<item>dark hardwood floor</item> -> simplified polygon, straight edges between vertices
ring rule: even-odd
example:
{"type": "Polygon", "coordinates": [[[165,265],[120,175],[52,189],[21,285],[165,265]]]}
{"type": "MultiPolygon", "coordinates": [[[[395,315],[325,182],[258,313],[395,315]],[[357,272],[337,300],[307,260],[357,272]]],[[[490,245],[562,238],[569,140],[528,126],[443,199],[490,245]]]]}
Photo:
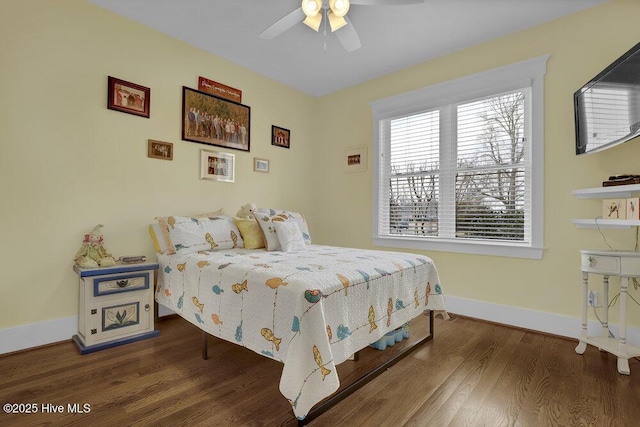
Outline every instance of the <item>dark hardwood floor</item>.
{"type": "MultiPolygon", "coordinates": [[[[615,357],[590,346],[582,357],[574,353],[576,341],[531,332],[461,317],[454,316],[449,322],[436,317],[434,339],[309,424],[315,426],[640,426],[640,361],[630,360],[631,376],[617,374],[615,357]]],[[[201,359],[201,332],[182,319],[175,317],[157,323],[159,337],[82,356],[71,341],[17,353],[0,356],[0,400],[4,403],[36,404],[37,414],[0,414],[0,426],[62,425],[123,426],[131,425],[178,426],[296,426],[290,407],[277,388],[282,365],[236,345],[209,338],[209,360],[201,359]],[[69,413],[69,405],[75,405],[86,413],[69,413]],[[50,413],[56,406],[62,405],[63,413],[50,413]]],[[[372,349],[364,350],[359,362],[346,362],[338,368],[343,383],[377,359],[400,349],[397,345],[382,352],[372,349]]],[[[427,316],[421,316],[412,326],[412,339],[427,327],[427,316]]]]}

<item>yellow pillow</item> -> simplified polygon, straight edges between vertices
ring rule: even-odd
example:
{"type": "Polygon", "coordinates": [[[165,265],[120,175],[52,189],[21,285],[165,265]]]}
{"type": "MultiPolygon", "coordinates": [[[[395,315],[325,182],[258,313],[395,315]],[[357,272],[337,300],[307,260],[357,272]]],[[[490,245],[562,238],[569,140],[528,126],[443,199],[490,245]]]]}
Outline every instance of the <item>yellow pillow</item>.
{"type": "Polygon", "coordinates": [[[247,249],[257,249],[265,247],[265,243],[262,230],[256,220],[252,219],[247,219],[233,218],[234,223],[236,224],[244,241],[244,247],[247,249]]]}

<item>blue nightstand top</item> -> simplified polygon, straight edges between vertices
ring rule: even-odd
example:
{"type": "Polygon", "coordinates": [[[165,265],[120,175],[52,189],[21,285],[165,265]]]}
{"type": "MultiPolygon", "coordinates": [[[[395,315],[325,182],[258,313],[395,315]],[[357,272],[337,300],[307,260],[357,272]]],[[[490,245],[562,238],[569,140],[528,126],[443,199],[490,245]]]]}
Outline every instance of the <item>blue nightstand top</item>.
{"type": "Polygon", "coordinates": [[[159,264],[144,262],[146,263],[126,264],[116,264],[116,266],[92,268],[81,268],[75,264],[72,269],[81,276],[79,277],[86,277],[109,274],[114,274],[147,270],[154,270],[159,268],[159,264]]]}

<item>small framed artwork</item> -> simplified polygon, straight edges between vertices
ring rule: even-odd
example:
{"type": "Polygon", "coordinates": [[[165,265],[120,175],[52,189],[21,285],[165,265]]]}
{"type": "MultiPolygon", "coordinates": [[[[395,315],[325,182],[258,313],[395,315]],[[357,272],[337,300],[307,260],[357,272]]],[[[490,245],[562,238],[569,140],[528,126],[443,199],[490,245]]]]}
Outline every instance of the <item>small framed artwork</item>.
{"type": "Polygon", "coordinates": [[[173,144],[168,142],[164,142],[155,140],[148,139],[148,157],[153,158],[167,160],[173,160],[173,144]]]}
{"type": "Polygon", "coordinates": [[[277,146],[289,149],[290,147],[290,130],[286,129],[273,125],[272,126],[271,144],[277,146]]]}
{"type": "Polygon", "coordinates": [[[257,172],[269,173],[269,160],[260,158],[254,158],[254,171],[257,172]]]}
{"type": "Polygon", "coordinates": [[[150,116],[150,88],[108,76],[108,101],[107,108],[113,110],[149,118],[150,116]]]}
{"type": "Polygon", "coordinates": [[[183,87],[182,124],[182,139],[188,141],[244,151],[250,151],[250,107],[239,103],[206,93],[185,87],[183,87]]]}
{"type": "Polygon", "coordinates": [[[235,166],[235,155],[231,154],[206,150],[201,150],[201,179],[207,179],[226,182],[234,182],[235,166]]]}
{"type": "Polygon", "coordinates": [[[343,171],[348,173],[353,172],[362,172],[367,170],[367,150],[366,146],[365,146],[348,149],[344,151],[343,163],[343,171]]]}

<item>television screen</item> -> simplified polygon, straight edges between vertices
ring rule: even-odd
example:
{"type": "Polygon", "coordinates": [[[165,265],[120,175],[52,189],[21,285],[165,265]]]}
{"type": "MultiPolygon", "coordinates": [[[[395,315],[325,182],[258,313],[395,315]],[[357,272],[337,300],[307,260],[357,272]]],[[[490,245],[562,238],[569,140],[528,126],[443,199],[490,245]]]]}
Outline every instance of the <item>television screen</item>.
{"type": "Polygon", "coordinates": [[[576,137],[576,154],[582,154],[596,152],[620,144],[640,135],[640,43],[623,55],[575,93],[574,98],[576,137]]]}

